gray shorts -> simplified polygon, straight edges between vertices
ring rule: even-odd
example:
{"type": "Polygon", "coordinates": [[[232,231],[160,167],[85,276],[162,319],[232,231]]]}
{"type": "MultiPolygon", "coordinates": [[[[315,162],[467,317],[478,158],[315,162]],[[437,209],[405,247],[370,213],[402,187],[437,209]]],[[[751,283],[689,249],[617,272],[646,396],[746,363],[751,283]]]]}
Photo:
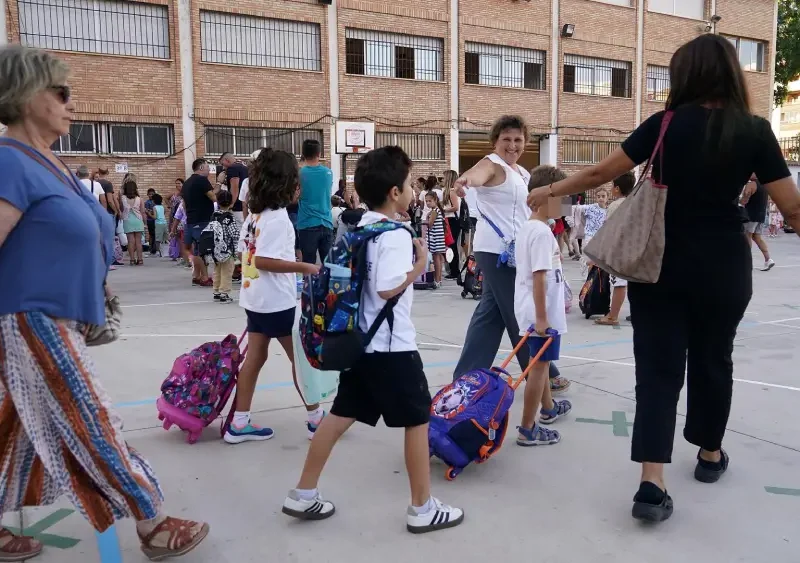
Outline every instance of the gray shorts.
{"type": "Polygon", "coordinates": [[[749,222],[745,224],[745,231],[748,233],[761,235],[763,231],[764,226],[764,222],[749,222]]]}

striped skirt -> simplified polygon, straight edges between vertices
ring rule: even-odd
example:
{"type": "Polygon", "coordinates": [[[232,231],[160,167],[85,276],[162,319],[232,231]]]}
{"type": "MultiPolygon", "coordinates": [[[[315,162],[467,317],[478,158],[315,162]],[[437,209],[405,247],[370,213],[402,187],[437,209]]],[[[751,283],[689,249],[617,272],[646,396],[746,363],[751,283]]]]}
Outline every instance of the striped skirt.
{"type": "Polygon", "coordinates": [[[118,519],[130,517],[140,520],[153,518],[158,514],[163,498],[157,479],[148,462],[124,442],[121,419],[111,408],[110,400],[100,385],[83,338],[72,321],[56,321],[42,313],[19,313],[0,316],[0,514],[18,510],[22,507],[48,505],[65,494],[97,531],[104,531],[118,519]]]}

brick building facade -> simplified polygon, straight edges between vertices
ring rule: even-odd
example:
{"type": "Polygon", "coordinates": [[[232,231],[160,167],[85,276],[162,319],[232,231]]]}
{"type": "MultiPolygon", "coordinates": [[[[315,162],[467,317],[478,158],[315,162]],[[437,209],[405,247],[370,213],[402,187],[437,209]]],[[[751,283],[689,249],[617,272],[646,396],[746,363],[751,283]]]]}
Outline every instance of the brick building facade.
{"type": "Polygon", "coordinates": [[[530,122],[531,140],[523,164],[553,163],[573,172],[601,159],[643,120],[662,107],[670,85],[666,67],[676,47],[702,33],[715,32],[729,37],[736,45],[751,91],[754,112],[768,117],[771,110],[777,0],[403,0],[334,0],[331,6],[320,0],[241,0],[234,4],[220,0],[87,0],[82,2],[43,0],[1,0],[8,40],[55,50],[71,65],[76,113],[71,137],[60,139],[58,148],[68,163],[111,168],[112,180],[122,179],[115,169],[135,171],[144,185],[169,194],[176,178],[185,176],[193,157],[217,158],[224,149],[243,156],[266,144],[298,152],[303,138],[319,138],[336,178],[352,173],[353,157],[343,164],[335,146],[335,120],[376,122],[376,144],[400,143],[415,160],[415,176],[466,168],[490,150],[485,134],[492,120],[504,113],[520,113],[530,122]]]}

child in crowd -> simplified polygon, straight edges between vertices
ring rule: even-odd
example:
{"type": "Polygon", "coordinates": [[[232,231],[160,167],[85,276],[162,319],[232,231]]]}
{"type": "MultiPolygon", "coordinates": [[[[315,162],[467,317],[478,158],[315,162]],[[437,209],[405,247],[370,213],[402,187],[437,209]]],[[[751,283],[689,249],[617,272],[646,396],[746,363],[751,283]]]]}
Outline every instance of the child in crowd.
{"type": "MultiPolygon", "coordinates": [[[[224,440],[230,444],[271,439],[274,434],[272,429],[256,425],[251,422],[250,411],[258,376],[267,359],[270,342],[276,338],[292,364],[292,373],[296,384],[292,331],[294,327],[297,291],[296,273],[308,275],[319,273],[319,266],[296,261],[294,229],[285,207],[292,203],[299,181],[299,173],[296,157],[284,151],[276,151],[268,148],[261,151],[253,164],[249,179],[248,204],[249,213],[242,226],[240,237],[242,248],[242,286],[239,296],[239,304],[246,310],[249,345],[246,357],[238,377],[233,421],[226,430],[224,440]]],[[[325,414],[318,404],[306,405],[308,418],[307,425],[310,440],[325,414]]]]}
{"type": "Polygon", "coordinates": [[[171,236],[177,239],[180,253],[180,259],[177,264],[182,265],[189,269],[193,267],[190,252],[187,246],[183,242],[187,218],[184,201],[181,199],[170,228],[171,236]]]}
{"type": "MultiPolygon", "coordinates": [[[[606,188],[602,188],[595,191],[597,203],[585,205],[581,205],[573,206],[573,210],[583,220],[584,230],[583,245],[588,244],[602,226],[606,218],[606,213],[609,197],[609,193],[606,188]]],[[[588,272],[588,268],[591,264],[581,255],[582,273],[585,277],[588,272]]]]}
{"type": "Polygon", "coordinates": [[[434,287],[437,288],[441,287],[443,268],[447,247],[445,243],[445,214],[440,200],[436,190],[430,190],[425,196],[425,204],[429,211],[428,217],[426,223],[428,228],[427,243],[428,249],[433,258],[434,270],[434,287]]]}
{"type": "Polygon", "coordinates": [[[168,242],[166,233],[167,229],[166,211],[163,202],[163,197],[159,194],[153,194],[153,208],[155,228],[155,252],[161,255],[161,244],[168,242]]]}
{"type": "Polygon", "coordinates": [[[232,289],[233,270],[235,265],[237,248],[240,236],[240,229],[232,210],[234,204],[232,194],[227,191],[220,191],[217,195],[218,210],[213,213],[211,221],[219,223],[221,230],[221,237],[215,233],[213,257],[215,264],[213,275],[213,300],[225,304],[234,302],[233,298],[229,294],[232,289]]]}
{"type": "MultiPolygon", "coordinates": [[[[389,299],[396,299],[393,324],[384,323],[353,369],[342,372],[338,391],[329,415],[323,421],[310,447],[299,483],[289,492],[282,509],[285,514],[304,520],[321,520],[334,515],[334,504],[321,498],[317,487],[320,475],[337,441],[356,420],[374,427],[382,415],[387,426],[405,429],[405,458],[411,489],[411,504],[406,512],[407,528],[411,533],[423,533],[459,525],[463,520],[463,511],[443,504],[430,495],[430,466],[428,438],[431,398],[420,355],[417,350],[415,328],[411,319],[414,280],[426,270],[427,254],[421,240],[413,238],[404,228],[382,234],[367,246],[367,279],[364,283],[359,326],[366,331],[389,299]]],[[[400,148],[389,146],[368,152],[359,159],[355,173],[355,186],[361,201],[367,203],[369,211],[364,214],[360,225],[389,220],[397,212],[407,209],[413,194],[409,181],[410,159],[400,148]]],[[[353,503],[363,502],[369,492],[361,491],[362,500],[353,503]]]]}
{"type": "Polygon", "coordinates": [[[770,199],[768,209],[768,217],[769,225],[768,236],[771,238],[777,238],[781,227],[782,217],[774,201],[770,199]]]}
{"type": "MultiPolygon", "coordinates": [[[[626,296],[628,282],[611,274],[610,275],[610,283],[613,288],[610,309],[609,313],[605,316],[595,320],[595,324],[607,326],[619,326],[619,315],[626,296]]],[[[613,180],[612,195],[615,199],[608,205],[606,219],[610,218],[623,202],[626,197],[632,192],[637,180],[633,172],[628,172],[613,180]]]]}
{"type": "MultiPolygon", "coordinates": [[[[533,208],[531,218],[523,225],[516,239],[515,315],[522,335],[533,325],[535,332],[528,340],[531,358],[535,357],[547,340],[546,331],[549,327],[557,332],[552,342],[533,368],[526,382],[522,419],[518,431],[517,444],[523,446],[550,445],[558,443],[561,437],[559,432],[544,428],[540,424],[549,424],[571,411],[572,405],[568,400],[553,401],[548,381],[551,362],[558,360],[561,336],[567,332],[561,253],[558,244],[548,224],[548,208],[533,208]],[[538,423],[535,418],[541,404],[541,411],[538,423]]],[[[565,179],[566,174],[554,167],[545,165],[532,169],[529,184],[529,191],[565,179]]]]}

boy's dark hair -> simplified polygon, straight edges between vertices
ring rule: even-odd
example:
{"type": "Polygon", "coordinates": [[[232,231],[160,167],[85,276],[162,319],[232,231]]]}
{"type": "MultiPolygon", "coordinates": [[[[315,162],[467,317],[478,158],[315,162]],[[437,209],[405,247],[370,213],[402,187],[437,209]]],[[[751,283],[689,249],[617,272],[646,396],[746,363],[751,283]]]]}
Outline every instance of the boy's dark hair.
{"type": "Polygon", "coordinates": [[[635,185],[636,181],[634,173],[630,171],[625,173],[618,177],[613,181],[613,185],[618,188],[624,197],[627,197],[632,191],[635,185]]]}
{"type": "Polygon", "coordinates": [[[267,148],[260,152],[258,158],[254,161],[250,175],[248,199],[248,208],[253,213],[260,213],[268,209],[274,210],[286,207],[293,202],[298,183],[299,170],[295,156],[284,151],[267,148]]]}
{"type": "Polygon", "coordinates": [[[220,207],[228,207],[232,206],[233,202],[233,198],[231,193],[226,190],[221,190],[217,195],[217,202],[220,207]]]}
{"type": "Polygon", "coordinates": [[[386,146],[366,153],[358,159],[354,177],[355,190],[360,198],[370,209],[374,209],[384,204],[391,189],[395,187],[402,191],[404,183],[408,177],[412,163],[406,153],[398,146],[386,146]]]}
{"type": "Polygon", "coordinates": [[[193,172],[194,172],[198,171],[207,161],[203,158],[199,158],[194,160],[192,164],[192,168],[193,172]]]}
{"type": "Polygon", "coordinates": [[[302,144],[302,156],[306,159],[313,159],[319,157],[321,153],[321,145],[319,141],[315,139],[305,139],[302,144]]]}
{"type": "Polygon", "coordinates": [[[152,188],[149,188],[147,191],[148,196],[151,196],[156,194],[156,190],[152,188]]]}
{"type": "Polygon", "coordinates": [[[568,177],[563,171],[556,167],[549,165],[541,165],[534,168],[530,171],[531,176],[529,181],[528,188],[529,192],[536,188],[549,185],[558,181],[564,180],[568,177]]]}
{"type": "Polygon", "coordinates": [[[155,205],[162,205],[163,201],[163,197],[159,194],[158,193],[154,194],[152,199],[155,205]]]}

